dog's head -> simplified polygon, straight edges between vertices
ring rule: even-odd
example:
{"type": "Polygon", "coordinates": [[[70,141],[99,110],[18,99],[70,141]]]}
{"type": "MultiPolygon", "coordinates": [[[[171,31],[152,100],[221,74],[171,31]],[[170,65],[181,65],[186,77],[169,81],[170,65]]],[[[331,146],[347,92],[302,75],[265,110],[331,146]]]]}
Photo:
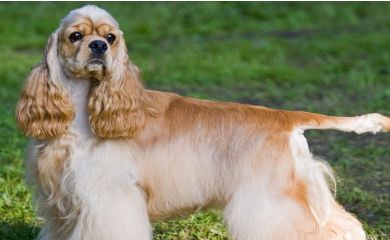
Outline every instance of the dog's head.
{"type": "Polygon", "coordinates": [[[123,69],[116,69],[124,66],[127,59],[127,52],[124,40],[118,24],[105,10],[92,6],[87,6],[82,8],[71,11],[62,21],[60,28],[53,34],[58,35],[58,55],[60,63],[66,75],[70,77],[83,78],[93,78],[97,80],[102,80],[123,69]]]}
{"type": "Polygon", "coordinates": [[[60,136],[66,134],[71,121],[74,117],[75,113],[67,82],[70,79],[77,81],[93,81],[89,99],[89,120],[92,131],[100,137],[130,137],[143,123],[143,88],[139,76],[138,68],[129,61],[126,46],[122,33],[116,20],[104,10],[94,6],[89,5],[70,12],[62,21],[59,28],[52,34],[47,44],[44,58],[38,66],[34,68],[27,81],[19,101],[16,113],[18,125],[27,136],[43,139],[60,136]]]}

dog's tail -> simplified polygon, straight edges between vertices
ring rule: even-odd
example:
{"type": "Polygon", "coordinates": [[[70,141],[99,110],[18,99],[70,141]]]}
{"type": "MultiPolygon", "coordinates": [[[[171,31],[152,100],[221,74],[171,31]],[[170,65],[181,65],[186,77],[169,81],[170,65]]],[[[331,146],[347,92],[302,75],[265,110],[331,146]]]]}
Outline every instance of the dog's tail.
{"type": "Polygon", "coordinates": [[[369,132],[373,133],[382,132],[390,132],[390,118],[377,113],[372,113],[358,116],[350,117],[341,117],[329,116],[318,114],[306,112],[291,112],[293,119],[293,124],[294,128],[299,128],[303,130],[312,129],[333,129],[348,132],[354,132],[360,134],[369,132]]]}

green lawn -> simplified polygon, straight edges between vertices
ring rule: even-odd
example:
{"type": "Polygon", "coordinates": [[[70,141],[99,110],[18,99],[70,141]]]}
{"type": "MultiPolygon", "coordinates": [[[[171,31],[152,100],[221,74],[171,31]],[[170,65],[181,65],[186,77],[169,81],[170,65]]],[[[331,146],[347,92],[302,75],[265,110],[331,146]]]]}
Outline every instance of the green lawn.
{"type": "MultiPolygon", "coordinates": [[[[143,70],[145,83],[149,88],[175,92],[192,97],[265,105],[269,107],[319,112],[327,114],[354,115],[370,112],[379,112],[390,115],[390,3],[182,3],[102,3],[97,4],[108,10],[118,20],[125,35],[131,59],[143,70]]],[[[40,223],[35,217],[31,201],[31,196],[23,181],[23,157],[27,139],[17,130],[14,118],[14,110],[23,81],[32,68],[40,59],[48,36],[58,26],[60,19],[70,10],[84,4],[83,3],[0,3],[0,220],[0,240],[23,240],[32,239],[38,234],[40,223]]],[[[390,134],[366,135],[359,136],[332,131],[322,132],[313,131],[306,133],[313,152],[326,159],[333,167],[339,179],[337,197],[348,210],[353,212],[363,221],[371,239],[390,239],[390,134]]],[[[161,222],[154,225],[155,239],[228,239],[219,211],[195,214],[181,220],[161,222]]]]}

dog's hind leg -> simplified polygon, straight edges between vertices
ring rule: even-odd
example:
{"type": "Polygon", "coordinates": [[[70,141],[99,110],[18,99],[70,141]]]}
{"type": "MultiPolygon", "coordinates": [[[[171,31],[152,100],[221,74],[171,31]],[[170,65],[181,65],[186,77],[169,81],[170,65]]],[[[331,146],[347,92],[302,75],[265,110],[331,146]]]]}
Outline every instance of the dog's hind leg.
{"type": "Polygon", "coordinates": [[[253,160],[246,162],[252,162],[252,166],[244,171],[245,176],[234,192],[225,209],[224,215],[230,232],[234,240],[322,240],[366,240],[362,226],[356,218],[335,202],[326,178],[333,178],[330,168],[324,163],[313,158],[309,151],[306,140],[300,132],[293,132],[288,134],[287,141],[285,134],[273,135],[268,139],[250,156],[253,160]]]}
{"type": "MultiPolygon", "coordinates": [[[[308,218],[305,214],[306,209],[298,202],[294,198],[288,197],[288,193],[293,175],[294,165],[289,148],[289,133],[277,133],[268,136],[255,147],[254,151],[244,156],[239,160],[241,166],[238,180],[239,182],[234,191],[225,208],[224,217],[233,240],[299,240],[304,239],[305,235],[299,226],[308,218]]],[[[314,228],[313,222],[310,227],[314,228]]]]}
{"type": "Polygon", "coordinates": [[[250,183],[237,189],[232,198],[226,207],[224,213],[225,220],[232,239],[237,240],[300,240],[305,239],[304,232],[297,228],[296,225],[301,222],[304,215],[304,210],[294,200],[279,196],[266,186],[261,187],[257,186],[253,183],[250,183]]]}
{"type": "Polygon", "coordinates": [[[352,214],[345,211],[343,207],[337,203],[329,187],[329,183],[334,183],[334,177],[331,168],[324,162],[315,159],[310,152],[306,139],[301,131],[295,130],[290,134],[290,148],[295,167],[295,179],[294,184],[288,195],[299,202],[303,198],[302,194],[305,194],[305,210],[314,222],[316,227],[315,231],[310,231],[305,233],[305,239],[316,240],[365,240],[366,238],[361,223],[352,214]],[[306,190],[303,192],[299,190],[302,188],[306,190]]]}

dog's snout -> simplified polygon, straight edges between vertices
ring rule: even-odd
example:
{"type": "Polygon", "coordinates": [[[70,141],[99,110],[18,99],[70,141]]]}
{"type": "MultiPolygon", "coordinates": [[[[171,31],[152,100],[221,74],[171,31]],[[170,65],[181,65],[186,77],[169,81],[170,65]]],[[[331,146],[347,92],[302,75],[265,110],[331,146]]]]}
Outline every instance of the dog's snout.
{"type": "Polygon", "coordinates": [[[107,44],[103,41],[99,40],[95,40],[91,42],[88,46],[91,50],[94,53],[99,54],[103,54],[105,53],[107,49],[107,44]]]}

